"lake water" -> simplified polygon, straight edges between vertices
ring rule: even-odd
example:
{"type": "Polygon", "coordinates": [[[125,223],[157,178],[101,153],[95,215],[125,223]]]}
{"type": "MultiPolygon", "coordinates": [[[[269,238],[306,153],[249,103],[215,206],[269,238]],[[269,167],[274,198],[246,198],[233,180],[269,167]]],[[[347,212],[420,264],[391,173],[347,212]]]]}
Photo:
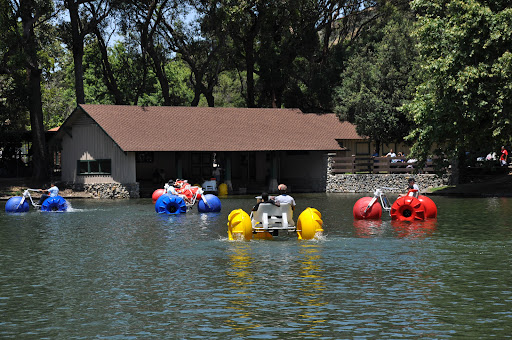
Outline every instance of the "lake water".
{"type": "Polygon", "coordinates": [[[235,197],[223,199],[221,213],[200,214],[196,210],[180,215],[157,215],[149,199],[114,201],[72,200],[73,211],[65,213],[42,213],[34,211],[16,216],[0,212],[0,338],[5,339],[381,339],[413,338],[417,339],[510,337],[512,333],[512,198],[465,199],[434,197],[439,213],[437,220],[414,224],[392,223],[387,215],[380,221],[353,221],[351,208],[360,195],[294,194],[298,204],[296,215],[309,206],[317,208],[323,215],[325,234],[319,241],[299,241],[291,235],[270,241],[233,242],[227,240],[227,216],[231,210],[239,208],[249,211],[255,201],[253,197],[235,197]]]}

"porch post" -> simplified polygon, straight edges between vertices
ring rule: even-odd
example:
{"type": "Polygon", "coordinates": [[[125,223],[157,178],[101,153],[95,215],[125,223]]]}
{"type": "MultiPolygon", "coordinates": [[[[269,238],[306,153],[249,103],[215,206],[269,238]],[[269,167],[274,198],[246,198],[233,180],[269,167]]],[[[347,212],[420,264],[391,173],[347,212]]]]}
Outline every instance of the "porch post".
{"type": "Polygon", "coordinates": [[[271,170],[270,177],[269,188],[268,192],[271,193],[276,192],[278,184],[277,180],[278,166],[278,157],[276,152],[272,150],[271,155],[271,170]]]}
{"type": "Polygon", "coordinates": [[[229,188],[227,189],[232,191],[233,190],[232,186],[231,177],[231,152],[227,152],[226,154],[225,177],[225,183],[227,186],[229,188]]]}
{"type": "Polygon", "coordinates": [[[176,153],[176,173],[177,179],[183,179],[182,162],[182,157],[181,153],[177,152],[176,153]]]}

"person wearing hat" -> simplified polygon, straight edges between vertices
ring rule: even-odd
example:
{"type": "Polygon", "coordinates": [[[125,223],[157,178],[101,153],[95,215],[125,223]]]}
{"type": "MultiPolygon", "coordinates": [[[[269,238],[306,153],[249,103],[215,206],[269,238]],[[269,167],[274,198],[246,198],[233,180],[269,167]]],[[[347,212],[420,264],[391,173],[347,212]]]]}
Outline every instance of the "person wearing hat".
{"type": "Polygon", "coordinates": [[[287,192],[287,186],[284,184],[280,184],[279,183],[278,188],[280,195],[276,196],[274,199],[275,202],[281,204],[290,204],[293,210],[295,209],[295,205],[296,205],[295,201],[292,196],[288,195],[287,192]]]}

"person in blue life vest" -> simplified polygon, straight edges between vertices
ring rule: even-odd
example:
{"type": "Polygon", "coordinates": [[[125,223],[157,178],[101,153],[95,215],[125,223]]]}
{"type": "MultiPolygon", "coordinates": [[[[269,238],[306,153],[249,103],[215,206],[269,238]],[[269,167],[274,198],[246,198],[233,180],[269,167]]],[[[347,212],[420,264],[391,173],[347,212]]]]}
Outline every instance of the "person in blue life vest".
{"type": "Polygon", "coordinates": [[[293,211],[295,209],[295,205],[296,205],[295,201],[293,197],[287,194],[287,186],[284,184],[280,184],[279,183],[278,188],[280,194],[274,198],[274,202],[281,204],[285,204],[287,203],[291,205],[293,211]]]}
{"type": "Polygon", "coordinates": [[[40,205],[49,197],[54,197],[58,196],[59,190],[59,188],[54,184],[56,183],[51,183],[49,189],[39,189],[39,191],[48,193],[46,194],[42,194],[39,200],[38,204],[40,205]]]}

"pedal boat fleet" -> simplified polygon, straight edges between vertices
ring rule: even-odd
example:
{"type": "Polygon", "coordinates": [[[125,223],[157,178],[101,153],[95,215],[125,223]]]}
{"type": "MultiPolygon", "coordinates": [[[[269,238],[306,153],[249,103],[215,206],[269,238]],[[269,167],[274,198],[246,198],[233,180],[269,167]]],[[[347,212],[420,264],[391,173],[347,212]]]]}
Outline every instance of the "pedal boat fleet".
{"type": "MultiPolygon", "coordinates": [[[[273,239],[281,233],[294,234],[301,240],[308,240],[317,238],[323,234],[323,223],[321,214],[316,208],[308,207],[298,216],[296,224],[293,218],[294,212],[290,204],[283,204],[279,206],[269,203],[260,203],[257,209],[249,214],[242,209],[236,209],[230,212],[227,219],[228,235],[229,240],[273,239]]],[[[381,219],[383,211],[388,212],[392,220],[411,222],[437,218],[437,206],[430,198],[419,194],[418,190],[410,189],[406,195],[401,195],[391,205],[384,191],[386,188],[375,189],[373,197],[362,197],[353,205],[353,216],[355,220],[370,220],[381,219]]],[[[152,197],[156,212],[160,214],[176,214],[185,213],[197,204],[198,212],[221,212],[221,200],[215,195],[205,193],[201,186],[192,186],[185,180],[175,180],[166,184],[163,189],[155,190],[152,197]]],[[[26,189],[22,196],[11,197],[6,203],[5,211],[9,213],[20,213],[29,211],[30,204],[37,210],[53,212],[60,212],[67,211],[69,206],[66,200],[60,196],[46,198],[42,204],[35,203],[30,193],[40,189],[26,189]]]]}

